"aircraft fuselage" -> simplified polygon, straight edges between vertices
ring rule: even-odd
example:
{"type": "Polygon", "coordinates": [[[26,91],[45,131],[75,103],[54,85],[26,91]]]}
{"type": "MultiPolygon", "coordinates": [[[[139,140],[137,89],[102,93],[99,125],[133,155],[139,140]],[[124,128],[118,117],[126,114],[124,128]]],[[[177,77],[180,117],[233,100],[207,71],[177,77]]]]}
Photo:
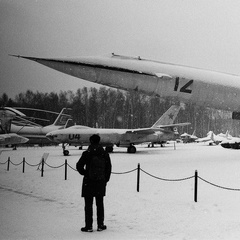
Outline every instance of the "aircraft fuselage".
{"type": "Polygon", "coordinates": [[[209,107],[236,112],[240,112],[240,76],[222,73],[206,70],[178,65],[165,63],[137,58],[126,57],[112,54],[114,55],[103,57],[84,57],[72,59],[68,58],[49,59],[39,58],[23,57],[37,62],[59,71],[85,80],[120,89],[140,91],[152,95],[156,95],[162,97],[174,97],[183,102],[191,102],[201,106],[209,107]]]}
{"type": "Polygon", "coordinates": [[[12,145],[21,144],[25,143],[29,141],[29,139],[14,133],[11,133],[7,134],[1,134],[0,137],[0,144],[1,146],[8,145],[12,145]]]}
{"type": "Polygon", "coordinates": [[[146,142],[156,142],[165,141],[169,140],[174,139],[174,132],[169,131],[164,133],[160,130],[153,134],[135,134],[130,132],[130,129],[97,129],[93,128],[83,129],[75,130],[77,129],[71,129],[67,129],[63,129],[59,131],[54,131],[46,135],[48,138],[55,142],[62,143],[66,143],[74,145],[74,144],[83,145],[90,145],[89,138],[94,134],[98,134],[101,138],[101,145],[106,146],[111,146],[116,145],[120,147],[128,147],[132,144],[138,144],[146,142]],[[126,133],[126,131],[129,132],[130,133],[126,133]]]}

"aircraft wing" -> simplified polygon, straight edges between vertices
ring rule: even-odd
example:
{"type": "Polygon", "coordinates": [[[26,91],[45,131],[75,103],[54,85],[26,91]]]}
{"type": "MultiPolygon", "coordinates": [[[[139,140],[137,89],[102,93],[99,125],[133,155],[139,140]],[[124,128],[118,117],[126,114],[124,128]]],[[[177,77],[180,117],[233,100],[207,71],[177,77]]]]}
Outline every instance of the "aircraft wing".
{"type": "Polygon", "coordinates": [[[147,134],[145,135],[153,134],[158,131],[162,131],[161,130],[160,128],[155,129],[151,128],[142,128],[140,129],[135,129],[126,131],[127,134],[147,134]]]}
{"type": "Polygon", "coordinates": [[[177,127],[182,126],[186,126],[192,124],[189,122],[185,122],[187,123],[179,123],[166,125],[158,126],[161,128],[177,127]]]}
{"type": "Polygon", "coordinates": [[[206,142],[211,141],[213,140],[209,137],[203,137],[205,138],[200,138],[195,141],[197,142],[206,142]]]}
{"type": "Polygon", "coordinates": [[[127,131],[126,133],[139,134],[146,134],[146,135],[150,134],[154,134],[156,132],[160,132],[158,131],[165,132],[173,131],[172,130],[168,129],[172,127],[172,128],[180,126],[185,126],[191,124],[191,123],[186,122],[188,123],[179,123],[167,125],[164,125],[159,127],[151,128],[147,128],[135,129],[127,131]]]}

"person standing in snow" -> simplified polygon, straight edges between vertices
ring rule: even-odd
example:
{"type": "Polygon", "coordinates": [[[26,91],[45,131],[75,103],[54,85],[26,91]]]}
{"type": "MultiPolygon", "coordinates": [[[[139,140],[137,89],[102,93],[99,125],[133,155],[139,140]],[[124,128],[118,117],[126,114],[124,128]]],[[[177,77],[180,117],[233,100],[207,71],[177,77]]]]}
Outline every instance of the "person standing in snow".
{"type": "Polygon", "coordinates": [[[97,212],[97,224],[98,226],[97,231],[101,231],[107,229],[106,225],[104,225],[104,204],[103,200],[106,193],[106,185],[110,178],[112,166],[111,165],[111,161],[109,155],[103,148],[100,144],[100,136],[95,134],[90,137],[90,144],[87,150],[82,153],[82,155],[76,165],[76,168],[79,173],[84,176],[82,184],[82,197],[84,197],[85,203],[85,227],[81,227],[81,231],[86,232],[92,232],[93,230],[92,226],[93,222],[93,200],[95,196],[97,212]]]}

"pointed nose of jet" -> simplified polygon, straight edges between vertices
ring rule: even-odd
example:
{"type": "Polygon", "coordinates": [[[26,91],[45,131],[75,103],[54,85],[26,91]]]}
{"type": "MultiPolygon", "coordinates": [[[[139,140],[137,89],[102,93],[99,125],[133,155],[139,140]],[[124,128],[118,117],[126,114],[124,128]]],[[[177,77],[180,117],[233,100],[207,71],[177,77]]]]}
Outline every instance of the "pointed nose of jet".
{"type": "Polygon", "coordinates": [[[56,139],[56,134],[54,134],[51,132],[49,133],[47,133],[46,136],[49,140],[54,142],[56,140],[55,137],[56,139]]]}
{"type": "Polygon", "coordinates": [[[46,136],[50,141],[53,141],[54,139],[53,134],[51,133],[47,133],[46,136]]]}
{"type": "Polygon", "coordinates": [[[29,141],[29,139],[25,137],[21,137],[20,142],[21,143],[25,143],[29,141]]]}

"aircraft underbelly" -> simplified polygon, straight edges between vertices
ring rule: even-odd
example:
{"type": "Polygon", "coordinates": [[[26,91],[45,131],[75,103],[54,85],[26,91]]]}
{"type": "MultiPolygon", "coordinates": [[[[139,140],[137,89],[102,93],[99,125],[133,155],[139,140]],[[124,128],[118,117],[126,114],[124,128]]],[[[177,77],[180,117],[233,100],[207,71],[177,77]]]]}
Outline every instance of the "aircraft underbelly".
{"type": "Polygon", "coordinates": [[[142,134],[144,135],[138,136],[134,136],[131,141],[135,144],[138,144],[146,142],[156,142],[172,140],[174,139],[174,133],[172,132],[166,133],[160,132],[158,133],[146,135],[142,134]]]}
{"type": "Polygon", "coordinates": [[[118,134],[113,133],[111,134],[99,134],[99,135],[101,138],[101,144],[104,145],[113,145],[117,143],[119,138],[118,135],[118,134]]]}
{"type": "Polygon", "coordinates": [[[122,146],[127,146],[131,144],[139,144],[149,142],[156,142],[165,140],[169,140],[172,139],[174,134],[173,133],[169,134],[160,133],[156,133],[154,134],[124,134],[122,137],[119,145],[122,146]]]}
{"type": "Polygon", "coordinates": [[[102,69],[97,69],[96,72],[96,83],[103,83],[108,86],[112,87],[119,88],[126,90],[133,90],[143,92],[147,92],[152,94],[156,94],[157,82],[157,77],[138,73],[134,73],[117,71],[102,69]]]}
{"type": "Polygon", "coordinates": [[[159,78],[156,76],[138,73],[135,73],[113,70],[90,67],[82,67],[78,65],[75,70],[71,67],[72,75],[86,80],[105,85],[126,90],[133,90],[163,97],[175,97],[184,102],[189,102],[189,100],[203,106],[215,106],[215,108],[223,108],[223,103],[227,110],[234,109],[240,109],[240,96],[234,88],[214,84],[210,84],[204,81],[198,81],[185,77],[174,77],[170,79],[166,77],[159,78]]]}
{"type": "Polygon", "coordinates": [[[192,90],[192,94],[189,100],[198,104],[199,105],[203,106],[210,107],[214,106],[214,108],[221,109],[225,106],[225,110],[229,110],[233,109],[237,110],[240,106],[240,95],[236,94],[236,89],[228,87],[218,85],[210,84],[203,82],[195,82],[195,83],[192,90]]]}

